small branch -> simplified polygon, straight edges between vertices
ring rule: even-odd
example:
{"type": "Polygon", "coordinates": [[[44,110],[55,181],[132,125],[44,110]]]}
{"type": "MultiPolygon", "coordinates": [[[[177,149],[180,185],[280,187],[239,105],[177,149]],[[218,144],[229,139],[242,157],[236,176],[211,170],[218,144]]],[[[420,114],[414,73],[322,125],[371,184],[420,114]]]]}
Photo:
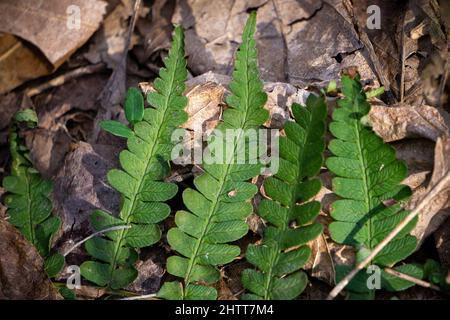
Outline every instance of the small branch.
{"type": "Polygon", "coordinates": [[[136,300],[147,299],[151,299],[156,298],[157,294],[147,294],[149,295],[144,295],[128,297],[119,299],[117,300],[136,300]]]}
{"type": "Polygon", "coordinates": [[[437,291],[441,291],[439,287],[435,285],[422,280],[403,273],[402,273],[390,268],[386,268],[383,270],[387,273],[399,278],[413,283],[423,287],[432,289],[437,291]]]}
{"type": "Polygon", "coordinates": [[[116,231],[124,229],[128,229],[132,227],[129,225],[124,225],[122,226],[118,226],[107,228],[103,230],[101,230],[92,234],[78,242],[73,246],[65,252],[63,256],[65,257],[71,252],[79,246],[90,239],[94,237],[99,235],[103,235],[104,233],[112,231],[116,231]]]}
{"type": "Polygon", "coordinates": [[[398,235],[400,231],[404,229],[438,194],[449,186],[450,182],[450,170],[447,170],[445,175],[434,185],[430,191],[422,200],[413,211],[411,211],[407,217],[400,223],[397,226],[389,235],[374,248],[370,255],[367,256],[361,263],[357,264],[355,268],[340,281],[328,295],[327,300],[331,300],[335,298],[348,284],[356,275],[359,271],[365,268],[384,248],[389,242],[398,235]]]}
{"type": "Polygon", "coordinates": [[[105,65],[102,63],[92,65],[84,66],[70,71],[66,73],[56,77],[50,80],[35,87],[29,89],[25,92],[25,96],[32,97],[41,93],[44,91],[54,87],[60,86],[69,81],[76,78],[86,75],[95,73],[100,71],[104,69],[105,65]]]}
{"type": "Polygon", "coordinates": [[[402,50],[401,55],[401,66],[400,93],[400,103],[404,103],[405,83],[405,73],[406,53],[406,42],[405,29],[406,13],[403,14],[401,29],[401,46],[402,50]]]}

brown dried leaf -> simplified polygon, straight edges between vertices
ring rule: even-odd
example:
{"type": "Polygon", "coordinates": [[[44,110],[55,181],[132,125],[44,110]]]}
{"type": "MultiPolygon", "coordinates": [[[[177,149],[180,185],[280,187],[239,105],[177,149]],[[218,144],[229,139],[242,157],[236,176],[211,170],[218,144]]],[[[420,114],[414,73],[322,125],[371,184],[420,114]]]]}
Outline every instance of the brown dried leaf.
{"type": "Polygon", "coordinates": [[[385,142],[397,141],[406,138],[412,138],[423,137],[431,140],[436,141],[439,136],[450,136],[450,116],[445,111],[426,105],[418,106],[414,106],[403,104],[399,104],[391,106],[387,106],[378,104],[373,104],[369,116],[369,120],[375,132],[382,137],[385,142]]]}
{"type": "Polygon", "coordinates": [[[54,69],[45,59],[38,55],[22,40],[10,34],[0,34],[0,74],[2,75],[0,78],[0,94],[7,92],[23,83],[25,81],[49,74],[54,69]]]}
{"type": "Polygon", "coordinates": [[[170,46],[170,40],[173,27],[171,21],[175,6],[175,1],[171,0],[155,0],[151,7],[151,16],[148,18],[139,20],[136,25],[137,29],[144,39],[144,44],[143,53],[137,56],[141,64],[145,64],[154,53],[164,49],[168,49],[170,46]]]}
{"type": "Polygon", "coordinates": [[[186,96],[188,99],[188,104],[185,110],[188,114],[189,118],[181,127],[192,130],[202,130],[206,124],[207,121],[214,120],[218,120],[221,113],[221,105],[224,103],[223,100],[225,89],[222,85],[211,82],[207,82],[204,84],[198,85],[187,91],[186,96]]]}
{"type": "Polygon", "coordinates": [[[50,72],[60,66],[73,53],[85,43],[100,25],[105,11],[106,3],[98,0],[41,0],[37,1],[17,0],[2,0],[0,4],[0,32],[11,34],[29,42],[39,49],[41,53],[35,53],[21,41],[17,41],[11,49],[13,54],[8,57],[9,62],[7,66],[19,66],[19,71],[14,68],[3,69],[2,78],[9,80],[0,82],[0,93],[5,92],[19,85],[25,81],[50,72]],[[69,6],[76,6],[80,11],[80,28],[76,30],[68,27],[72,17],[68,11],[69,6]],[[12,63],[19,60],[21,63],[12,63]]]}
{"type": "Polygon", "coordinates": [[[43,267],[43,260],[34,246],[29,243],[14,227],[4,220],[0,218],[0,299],[49,300],[62,299],[48,278],[43,267]]]}
{"type": "Polygon", "coordinates": [[[352,2],[355,15],[359,21],[360,32],[368,34],[368,40],[373,46],[374,54],[380,65],[377,71],[383,73],[379,76],[387,80],[387,86],[396,98],[397,101],[401,101],[401,85],[404,87],[404,102],[412,104],[419,105],[424,102],[435,106],[439,105],[440,87],[439,81],[434,81],[430,78],[444,78],[445,68],[435,69],[435,73],[423,72],[430,61],[430,57],[437,55],[446,61],[447,43],[446,35],[441,31],[446,29],[440,22],[435,0],[388,1],[380,0],[362,0],[352,2]],[[379,29],[368,29],[366,21],[368,17],[367,11],[368,5],[376,5],[380,7],[383,26],[379,29]]]}
{"type": "Polygon", "coordinates": [[[365,78],[375,79],[373,73],[359,51],[362,47],[351,23],[343,16],[344,12],[337,1],[313,1],[259,0],[247,1],[243,0],[218,2],[190,0],[186,1],[178,1],[172,21],[181,24],[186,30],[186,47],[189,67],[196,74],[201,74],[209,70],[220,73],[230,75],[233,68],[231,61],[240,40],[242,29],[248,14],[247,9],[258,9],[258,20],[256,37],[259,50],[259,59],[262,78],[267,81],[278,81],[301,85],[324,82],[338,77],[340,68],[353,65],[359,65],[365,78]]]}
{"type": "MultiPolygon", "coordinates": [[[[450,214],[450,186],[449,186],[437,195],[419,215],[419,220],[412,234],[418,238],[420,242],[435,231],[445,220],[450,214]]],[[[414,208],[424,195],[430,192],[431,188],[444,176],[450,172],[450,138],[446,136],[438,138],[436,143],[435,152],[434,168],[432,176],[427,188],[415,192],[408,205],[409,208],[414,208]]]]}
{"type": "MultiPolygon", "coordinates": [[[[118,160],[116,155],[123,149],[123,146],[96,145],[81,142],[71,147],[72,151],[66,156],[64,165],[58,173],[55,179],[54,194],[54,205],[58,214],[62,221],[62,225],[58,243],[60,247],[60,252],[64,252],[72,246],[77,241],[81,240],[93,231],[90,225],[89,218],[93,210],[100,209],[110,212],[117,212],[120,201],[120,195],[106,183],[106,177],[107,171],[112,168],[118,166],[118,160]]],[[[81,251],[74,251],[76,255],[81,251]]]]}
{"type": "MultiPolygon", "coordinates": [[[[83,55],[87,60],[94,64],[101,62],[104,62],[109,68],[113,69],[121,63],[122,56],[127,44],[128,21],[133,12],[134,0],[121,0],[118,4],[108,15],[104,20],[101,27],[99,29],[94,35],[90,42],[89,51],[83,55]]],[[[133,34],[130,46],[132,47],[139,42],[139,37],[133,34]]]]}
{"type": "Polygon", "coordinates": [[[63,164],[64,158],[70,147],[71,141],[86,140],[87,133],[92,130],[93,122],[92,116],[98,107],[96,99],[102,90],[107,80],[106,76],[101,74],[94,74],[70,81],[60,86],[53,90],[36,97],[35,102],[36,109],[38,113],[39,123],[38,127],[28,135],[26,141],[28,146],[31,151],[31,155],[34,165],[44,176],[49,177],[55,175],[63,164]]]}

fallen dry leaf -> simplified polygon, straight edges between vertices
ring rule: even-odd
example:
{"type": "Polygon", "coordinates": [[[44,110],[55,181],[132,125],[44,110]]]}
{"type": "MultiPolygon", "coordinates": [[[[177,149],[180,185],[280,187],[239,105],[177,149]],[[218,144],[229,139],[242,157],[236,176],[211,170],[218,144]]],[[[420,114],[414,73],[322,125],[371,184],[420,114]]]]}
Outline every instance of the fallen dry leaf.
{"type": "Polygon", "coordinates": [[[375,132],[382,137],[384,141],[389,142],[395,141],[407,138],[414,138],[421,137],[436,141],[438,137],[445,135],[450,136],[450,115],[446,112],[440,109],[426,105],[418,106],[413,106],[404,104],[400,104],[389,106],[373,104],[369,116],[369,120],[375,132]]]}
{"type": "MultiPolygon", "coordinates": [[[[98,31],[94,34],[90,43],[88,52],[84,54],[84,57],[93,64],[104,62],[109,68],[114,69],[121,63],[122,56],[127,44],[128,21],[133,12],[133,8],[134,0],[123,0],[118,3],[106,17],[98,31]]],[[[130,44],[130,48],[139,42],[139,37],[133,33],[130,44]]]]}
{"type": "MultiPolygon", "coordinates": [[[[54,186],[54,206],[58,215],[62,221],[61,231],[57,238],[59,239],[58,244],[60,252],[64,252],[76,242],[87,236],[93,231],[90,225],[89,218],[93,210],[100,209],[110,212],[117,212],[120,201],[120,195],[106,183],[106,175],[109,169],[118,166],[118,160],[116,155],[124,148],[121,146],[91,145],[82,141],[72,147],[72,151],[65,158],[64,165],[60,170],[56,176],[54,186]]],[[[76,250],[74,252],[75,256],[81,252],[76,250]]]]}
{"type": "Polygon", "coordinates": [[[262,78],[267,81],[284,82],[303,86],[335,79],[342,67],[358,65],[364,78],[375,79],[369,66],[359,51],[363,47],[352,25],[344,16],[345,12],[340,9],[339,1],[315,1],[257,0],[249,1],[239,0],[231,2],[225,1],[219,3],[208,1],[190,0],[186,1],[178,1],[172,21],[181,24],[186,30],[186,47],[189,67],[196,75],[209,71],[230,75],[233,69],[232,58],[240,41],[241,34],[249,9],[258,9],[258,20],[256,37],[258,46],[262,78]]]}
{"type": "MultiPolygon", "coordinates": [[[[435,197],[420,214],[418,223],[412,233],[415,236],[422,242],[425,238],[434,232],[445,220],[450,214],[450,185],[448,188],[435,197]]],[[[435,150],[434,168],[432,176],[427,188],[413,194],[413,196],[408,205],[409,208],[414,208],[417,204],[431,189],[442,177],[450,172],[450,137],[444,136],[437,139],[435,150]]]]}
{"type": "Polygon", "coordinates": [[[68,82],[47,93],[41,94],[34,99],[39,121],[38,127],[31,132],[27,137],[26,141],[27,145],[31,151],[31,157],[36,168],[46,177],[54,176],[63,164],[65,155],[69,150],[71,142],[78,140],[86,140],[88,133],[92,131],[93,122],[92,118],[97,110],[98,106],[96,99],[102,90],[107,81],[107,77],[102,74],[94,74],[75,79],[68,82]]]}
{"type": "Polygon", "coordinates": [[[9,34],[0,34],[0,74],[2,75],[0,78],[0,94],[7,92],[23,83],[24,81],[49,74],[54,68],[44,59],[36,54],[29,45],[19,38],[9,34]],[[16,66],[13,68],[10,66],[16,66]]]}
{"type": "Polygon", "coordinates": [[[43,260],[37,251],[35,247],[31,244],[11,225],[6,221],[0,218],[0,299],[17,300],[49,300],[62,299],[48,278],[43,267],[43,260]]]}
{"type": "Polygon", "coordinates": [[[221,112],[221,106],[224,103],[223,98],[226,88],[219,84],[211,82],[207,82],[204,84],[198,85],[187,91],[186,96],[188,99],[188,104],[185,109],[189,117],[189,118],[181,127],[191,130],[204,130],[207,122],[211,120],[218,120],[221,112]]]}
{"type": "Polygon", "coordinates": [[[9,82],[0,81],[0,93],[6,92],[27,80],[46,74],[60,66],[73,53],[85,43],[98,28],[105,12],[106,3],[98,0],[41,0],[37,1],[17,0],[2,0],[0,4],[0,32],[11,34],[27,41],[39,49],[43,58],[39,54],[32,58],[32,51],[24,47],[23,41],[17,42],[11,49],[12,56],[8,57],[10,63],[20,59],[20,63],[9,64],[17,67],[2,70],[2,78],[9,79],[9,82]],[[34,65],[36,69],[27,74],[30,66],[26,64],[34,65]],[[26,58],[27,63],[21,59],[26,58]],[[79,18],[78,22],[73,19],[79,18]]]}
{"type": "Polygon", "coordinates": [[[165,271],[162,266],[165,261],[165,257],[161,254],[160,250],[153,248],[151,255],[143,259],[139,260],[135,263],[135,267],[138,271],[138,275],[136,279],[126,289],[140,294],[148,294],[157,292],[161,285],[161,281],[165,271]]]}
{"type": "Polygon", "coordinates": [[[367,34],[377,60],[381,66],[376,70],[389,82],[385,84],[395,97],[397,101],[418,105],[424,103],[438,105],[436,96],[441,86],[429,77],[443,77],[446,68],[434,69],[434,75],[423,71],[430,62],[430,57],[438,55],[446,61],[447,43],[446,36],[443,31],[445,27],[440,23],[438,9],[434,0],[389,1],[379,0],[352,1],[353,6],[361,31],[367,34]],[[368,17],[367,11],[368,5],[377,5],[380,9],[380,14],[382,18],[382,27],[368,29],[366,21],[368,17]]]}
{"type": "Polygon", "coordinates": [[[145,64],[155,53],[170,48],[170,42],[171,34],[173,27],[171,21],[176,2],[172,0],[155,0],[151,7],[150,17],[138,20],[136,27],[139,32],[144,39],[144,43],[142,53],[137,55],[140,63],[145,64]]]}

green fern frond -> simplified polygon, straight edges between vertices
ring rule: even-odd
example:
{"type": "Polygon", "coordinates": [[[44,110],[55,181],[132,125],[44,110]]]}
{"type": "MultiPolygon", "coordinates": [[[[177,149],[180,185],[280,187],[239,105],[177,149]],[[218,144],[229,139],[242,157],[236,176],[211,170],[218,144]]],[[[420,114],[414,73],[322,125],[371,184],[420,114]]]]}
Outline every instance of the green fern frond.
{"type": "Polygon", "coordinates": [[[324,99],[311,94],[307,100],[306,107],[293,103],[292,110],[295,120],[286,122],[284,129],[286,136],[280,138],[280,166],[277,174],[264,182],[264,188],[266,195],[272,200],[264,199],[259,206],[259,215],[271,225],[265,230],[262,245],[249,245],[246,255],[246,259],[260,270],[246,269],[242,275],[242,284],[253,294],[245,294],[242,299],[293,299],[300,295],[307,283],[307,275],[300,270],[309,259],[312,250],[304,244],[314,239],[321,233],[323,229],[321,224],[313,222],[320,212],[320,203],[316,201],[307,201],[312,197],[317,194],[321,187],[321,181],[315,177],[319,172],[323,162],[323,154],[325,147],[324,135],[325,131],[326,105],[324,99]],[[292,221],[296,221],[296,228],[289,227],[292,221]]]}
{"type": "MultiPolygon", "coordinates": [[[[333,191],[342,198],[334,202],[331,207],[331,215],[336,221],[330,224],[329,229],[333,240],[340,243],[354,246],[357,250],[357,260],[362,259],[384,239],[409,212],[401,208],[412,192],[408,187],[400,184],[407,175],[407,167],[403,162],[396,159],[395,150],[374,133],[370,128],[363,125],[361,119],[369,113],[370,105],[367,100],[358,76],[353,79],[347,76],[342,76],[342,90],[344,97],[338,101],[338,107],[333,113],[333,121],[330,125],[330,131],[336,139],[332,140],[329,145],[329,150],[335,155],[328,158],[326,162],[327,168],[337,176],[333,180],[333,191]],[[388,200],[394,204],[386,205],[388,200]]],[[[417,220],[411,223],[375,257],[372,263],[381,266],[391,266],[407,257],[416,249],[417,239],[409,234],[417,220]]]]}
{"type": "Polygon", "coordinates": [[[26,109],[18,112],[15,116],[14,121],[9,133],[9,147],[12,160],[11,169],[11,175],[3,178],[3,186],[7,193],[4,200],[9,218],[9,222],[13,225],[23,234],[25,238],[35,246],[40,254],[44,259],[48,259],[46,263],[46,269],[50,277],[55,276],[62,268],[64,261],[63,257],[58,254],[49,257],[52,238],[59,228],[61,223],[59,218],[51,215],[52,209],[51,194],[53,190],[52,182],[42,178],[38,172],[34,169],[27,150],[18,134],[18,122],[26,122],[29,127],[34,127],[37,123],[37,117],[34,111],[30,109],[26,109]]]}
{"type": "Polygon", "coordinates": [[[177,192],[177,186],[172,183],[163,182],[169,171],[169,163],[172,147],[171,136],[175,129],[187,120],[187,115],[184,111],[188,99],[183,94],[187,77],[186,61],[184,57],[184,37],[181,27],[175,27],[172,46],[157,79],[154,83],[155,92],[148,93],[147,100],[151,107],[144,109],[144,102],[138,89],[129,89],[125,105],[126,116],[133,129],[111,122],[103,123],[103,127],[114,134],[127,137],[127,149],[121,152],[119,156],[122,169],[111,169],[107,176],[109,184],[123,195],[119,217],[117,217],[97,209],[91,216],[91,222],[95,229],[99,231],[113,226],[128,226],[128,228],[106,233],[104,238],[93,238],[86,242],[85,247],[88,253],[99,261],[86,261],[81,266],[81,273],[87,279],[101,286],[109,286],[114,289],[123,288],[132,282],[137,277],[137,272],[133,265],[137,258],[137,253],[135,249],[149,246],[160,240],[161,234],[158,224],[170,214],[170,207],[164,202],[172,198],[177,192]]]}
{"type": "Polygon", "coordinates": [[[205,172],[193,180],[197,190],[186,189],[183,194],[183,199],[188,211],[177,211],[175,219],[177,227],[170,229],[167,236],[170,246],[181,256],[170,256],[167,262],[167,270],[171,274],[184,279],[184,285],[178,281],[165,283],[159,292],[158,296],[167,299],[217,299],[217,290],[203,284],[213,284],[219,280],[219,273],[217,266],[226,264],[234,260],[240,253],[240,247],[228,243],[242,238],[249,230],[245,220],[252,211],[252,206],[249,201],[257,191],[256,186],[246,181],[260,174],[262,164],[240,164],[234,161],[240,153],[247,150],[248,142],[245,137],[247,130],[259,128],[268,118],[268,113],[263,107],[267,99],[258,72],[256,43],[253,37],[256,27],[256,14],[252,12],[245,26],[240,47],[237,53],[235,68],[230,86],[231,95],[227,99],[228,109],[224,112],[223,121],[217,128],[222,132],[230,128],[239,133],[231,144],[231,152],[227,152],[224,164],[204,164],[203,168],[205,172]]]}

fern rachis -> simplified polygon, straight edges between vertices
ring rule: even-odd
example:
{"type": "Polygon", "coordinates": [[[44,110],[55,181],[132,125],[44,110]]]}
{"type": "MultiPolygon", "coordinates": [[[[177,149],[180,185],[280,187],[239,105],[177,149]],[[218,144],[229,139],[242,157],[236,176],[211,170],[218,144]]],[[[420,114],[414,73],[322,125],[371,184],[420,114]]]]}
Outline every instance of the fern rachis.
{"type": "Polygon", "coordinates": [[[113,121],[103,122],[102,127],[113,134],[127,138],[127,149],[121,152],[119,158],[123,170],[113,169],[108,174],[108,180],[111,186],[121,193],[123,198],[119,217],[115,217],[105,212],[99,210],[93,213],[91,219],[95,229],[100,230],[115,226],[127,225],[131,227],[106,233],[109,239],[99,238],[90,239],[85,246],[90,255],[105,263],[93,261],[84,262],[81,269],[83,276],[101,286],[107,285],[114,289],[125,287],[135,279],[137,272],[133,266],[137,256],[135,249],[152,245],[160,239],[161,233],[157,224],[170,214],[170,208],[164,202],[172,198],[177,192],[176,184],[161,181],[167,174],[172,144],[171,139],[172,132],[188,118],[184,110],[187,100],[183,95],[185,81],[187,77],[186,62],[184,58],[184,39],[182,29],[176,26],[174,33],[173,44],[168,56],[164,61],[165,66],[154,83],[156,91],[148,94],[147,99],[151,107],[144,109],[143,97],[137,89],[129,89],[125,105],[125,113],[133,128],[128,130],[122,125],[113,121]]]}
{"type": "Polygon", "coordinates": [[[38,172],[33,168],[28,151],[18,133],[18,124],[25,121],[29,126],[33,126],[37,124],[37,116],[33,110],[29,109],[19,111],[15,116],[13,124],[9,133],[9,139],[10,151],[12,159],[11,174],[3,179],[3,186],[7,193],[5,200],[5,204],[8,208],[7,213],[9,217],[9,222],[17,228],[24,236],[27,240],[35,246],[40,254],[45,260],[45,268],[49,277],[54,277],[61,269],[64,263],[64,259],[61,254],[56,253],[50,256],[50,248],[53,237],[58,230],[61,223],[59,218],[51,214],[53,209],[52,205],[51,196],[53,189],[52,182],[42,178],[38,172]]]}
{"type": "Polygon", "coordinates": [[[326,107],[323,98],[309,95],[306,108],[294,103],[292,108],[296,122],[287,122],[284,129],[287,136],[280,138],[280,167],[278,173],[273,177],[267,178],[264,184],[265,193],[272,199],[265,199],[260,203],[259,214],[270,223],[265,232],[261,245],[250,245],[247,250],[246,259],[261,271],[248,269],[243,272],[242,281],[244,287],[253,293],[242,296],[246,299],[294,299],[302,292],[307,282],[306,274],[298,270],[307,262],[311,253],[310,248],[304,245],[318,236],[322,231],[322,226],[317,223],[312,223],[320,211],[320,203],[316,201],[306,202],[320,190],[321,184],[319,180],[314,178],[320,170],[323,160],[326,107]],[[290,224],[294,219],[298,227],[291,229],[290,224]],[[296,204],[301,200],[303,204],[296,204]]]}
{"type": "Polygon", "coordinates": [[[177,227],[169,230],[167,238],[172,248],[183,256],[170,256],[166,265],[169,273],[184,279],[184,286],[179,282],[165,282],[158,295],[167,299],[217,299],[216,289],[203,285],[215,283],[219,278],[219,272],[215,266],[231,262],[241,253],[238,246],[226,244],[239,239],[247,233],[248,229],[245,219],[253,210],[249,201],[257,191],[256,186],[246,181],[260,173],[262,164],[241,164],[233,163],[239,152],[238,147],[245,138],[246,130],[259,128],[268,118],[268,113],[263,107],[267,98],[263,90],[257,66],[256,46],[253,36],[256,26],[256,14],[252,13],[248,20],[242,37],[243,41],[237,54],[236,65],[230,85],[231,94],[227,99],[228,109],[224,112],[223,121],[216,130],[224,131],[228,129],[238,130],[231,151],[227,150],[224,164],[203,164],[204,173],[194,179],[194,184],[198,191],[191,189],[186,189],[183,194],[183,199],[188,211],[178,211],[175,218],[177,227]]]}
{"type": "MultiPolygon", "coordinates": [[[[407,215],[407,211],[402,210],[402,206],[410,194],[409,188],[400,184],[407,174],[407,169],[404,163],[396,159],[394,149],[388,145],[369,128],[363,125],[362,118],[367,115],[370,109],[370,105],[367,101],[358,76],[354,80],[347,76],[342,77],[342,90],[345,97],[337,102],[339,106],[333,113],[333,121],[330,125],[330,130],[335,139],[330,142],[329,147],[334,156],[328,158],[326,163],[329,170],[337,176],[333,180],[333,191],[342,198],[332,203],[331,214],[336,221],[329,225],[331,236],[335,242],[356,246],[357,251],[357,260],[362,259],[407,215]],[[391,199],[397,202],[390,206],[385,205],[385,201],[391,199]]],[[[391,266],[410,255],[416,248],[416,238],[408,234],[415,225],[415,220],[386,246],[374,260],[373,263],[382,266],[391,266]]],[[[371,293],[366,287],[358,290],[371,293]]]]}

